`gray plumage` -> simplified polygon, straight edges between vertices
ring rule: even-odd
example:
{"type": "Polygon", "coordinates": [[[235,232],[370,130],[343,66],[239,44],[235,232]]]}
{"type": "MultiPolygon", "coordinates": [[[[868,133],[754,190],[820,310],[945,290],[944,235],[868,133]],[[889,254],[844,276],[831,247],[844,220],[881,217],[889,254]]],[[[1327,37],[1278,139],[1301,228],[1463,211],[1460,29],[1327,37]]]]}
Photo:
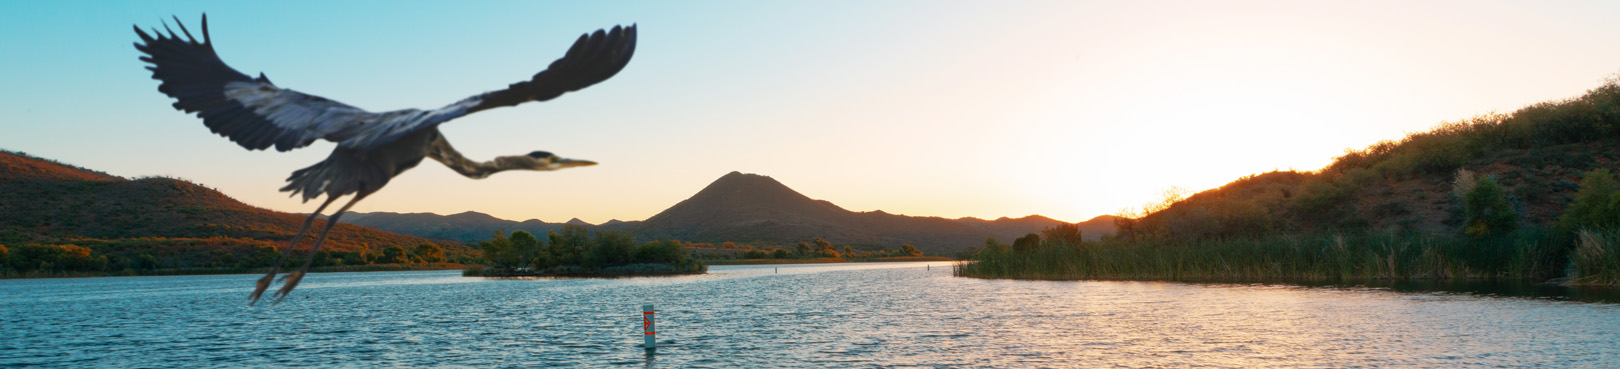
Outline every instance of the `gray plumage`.
{"type": "MultiPolygon", "coordinates": [[[[203,40],[199,42],[176,17],[183,38],[165,25],[165,33],[154,28],[151,34],[134,27],[142,42],[134,43],[155,79],[161,81],[158,90],[176,100],[172,107],[198,116],[210,130],[252,151],[273,147],[282,152],[306,146],[321,138],[337,144],[327,159],[294,172],[282,190],[307,201],[326,194],[327,200],[307,219],[283,255],[300,241],[317,216],[339,196],[354,195],[349,203],[333,214],[312,249],[317,251],[333,225],[354,203],[385,186],[393,177],[419,164],[423,158],[431,158],[470,178],[483,178],[506,169],[551,170],[596,164],[589,161],[560,158],[542,151],[479,162],[469,160],[453,149],[436,127],[443,123],[482,110],[556,98],[566,92],[575,91],[610,78],[625,67],[634,53],[637,26],[611,28],[580,36],[565,54],[528,80],[429,110],[406,109],[377,113],[274,85],[262,72],[256,79],[227,66],[214,51],[205,14],[201,22],[203,40]]],[[[311,265],[307,261],[299,272],[288,274],[286,285],[276,294],[284,299],[311,265]]],[[[250,297],[255,302],[279,269],[280,260],[250,297]]]]}

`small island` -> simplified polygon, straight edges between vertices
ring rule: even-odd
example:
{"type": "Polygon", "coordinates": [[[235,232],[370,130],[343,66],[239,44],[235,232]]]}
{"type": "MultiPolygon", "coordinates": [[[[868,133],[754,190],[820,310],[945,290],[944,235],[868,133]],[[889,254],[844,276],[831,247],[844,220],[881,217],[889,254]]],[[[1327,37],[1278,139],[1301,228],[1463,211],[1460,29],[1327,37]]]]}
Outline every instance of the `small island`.
{"type": "Polygon", "coordinates": [[[618,231],[600,231],[593,233],[581,226],[568,225],[557,231],[548,232],[544,241],[525,231],[515,231],[509,236],[497,231],[491,240],[478,242],[478,246],[487,265],[465,269],[463,276],[504,277],[615,277],[705,274],[708,266],[683,250],[679,242],[666,240],[649,242],[636,247],[632,235],[618,231]]]}

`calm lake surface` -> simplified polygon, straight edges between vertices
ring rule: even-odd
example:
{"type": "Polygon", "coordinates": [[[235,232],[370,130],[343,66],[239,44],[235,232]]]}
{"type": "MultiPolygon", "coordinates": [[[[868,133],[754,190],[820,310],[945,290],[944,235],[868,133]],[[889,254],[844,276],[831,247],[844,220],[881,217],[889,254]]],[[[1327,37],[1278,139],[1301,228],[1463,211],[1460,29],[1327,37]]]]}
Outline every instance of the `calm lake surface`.
{"type": "Polygon", "coordinates": [[[0,281],[0,366],[39,365],[66,367],[417,366],[500,367],[564,366],[702,367],[1620,367],[1620,304],[1438,292],[1400,292],[1389,289],[1141,282],[1066,282],[987,280],[951,277],[949,263],[864,264],[712,267],[709,275],[665,278],[503,280],[461,277],[458,271],[311,274],[289,300],[275,307],[245,305],[255,275],[144,277],[0,281]],[[648,301],[657,305],[659,349],[651,356],[641,349],[640,306],[648,301]]]}

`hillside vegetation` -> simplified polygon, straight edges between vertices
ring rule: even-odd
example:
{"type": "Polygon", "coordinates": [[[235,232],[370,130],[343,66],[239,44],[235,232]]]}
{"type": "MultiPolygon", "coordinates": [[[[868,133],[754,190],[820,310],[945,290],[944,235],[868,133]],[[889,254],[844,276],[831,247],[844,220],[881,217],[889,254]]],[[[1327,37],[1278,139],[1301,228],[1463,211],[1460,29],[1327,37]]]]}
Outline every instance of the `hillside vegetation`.
{"type": "Polygon", "coordinates": [[[1278,171],[1243,177],[1224,186],[1188,196],[1174,190],[1139,211],[1122,211],[1116,235],[1101,242],[1083,242],[1061,237],[1037,236],[1009,246],[992,242],[959,271],[962,275],[1017,278],[1192,279],[1483,278],[1563,281],[1572,284],[1620,284],[1620,198],[1612,171],[1620,161],[1620,85],[1613,79],[1577,98],[1534,104],[1508,114],[1492,114],[1442,124],[1431,130],[1347,152],[1317,172],[1278,171]]]}
{"type": "MultiPolygon", "coordinates": [[[[14,152],[0,151],[0,247],[0,276],[94,275],[112,273],[240,272],[273,264],[278,249],[285,246],[306,216],[277,212],[246,205],[214,190],[181,179],[153,177],[132,180],[14,152]]],[[[443,262],[465,260],[475,256],[473,250],[459,244],[433,241],[340,223],[331,233],[319,257],[319,265],[330,266],[443,262]]]]}

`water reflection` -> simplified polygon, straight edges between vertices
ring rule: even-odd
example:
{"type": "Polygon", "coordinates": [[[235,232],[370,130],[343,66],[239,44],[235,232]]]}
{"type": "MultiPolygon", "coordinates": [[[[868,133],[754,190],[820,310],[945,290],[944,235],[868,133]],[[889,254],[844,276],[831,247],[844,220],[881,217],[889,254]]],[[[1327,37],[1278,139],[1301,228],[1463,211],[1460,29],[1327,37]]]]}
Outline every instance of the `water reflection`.
{"type": "Polygon", "coordinates": [[[1497,297],[1522,298],[1607,303],[1620,303],[1620,288],[1592,286],[1567,286],[1555,284],[1507,281],[1468,280],[1458,281],[1375,281],[1298,283],[1306,286],[1348,288],[1374,288],[1406,293],[1447,293],[1497,297]]]}
{"type": "Polygon", "coordinates": [[[1552,296],[1537,288],[1465,286],[1467,292],[1402,293],[1422,286],[1357,284],[1325,286],[1148,282],[984,280],[952,277],[945,262],[928,269],[921,264],[717,266],[707,275],[660,278],[503,280],[461,277],[455,271],[316,274],[305,280],[296,298],[273,308],[244,306],[254,275],[0,281],[0,366],[19,365],[137,367],[144,366],[216,366],[727,367],[1297,367],[1620,366],[1620,305],[1492,296],[1552,296]],[[652,356],[641,348],[640,305],[657,303],[660,347],[652,356]]]}

